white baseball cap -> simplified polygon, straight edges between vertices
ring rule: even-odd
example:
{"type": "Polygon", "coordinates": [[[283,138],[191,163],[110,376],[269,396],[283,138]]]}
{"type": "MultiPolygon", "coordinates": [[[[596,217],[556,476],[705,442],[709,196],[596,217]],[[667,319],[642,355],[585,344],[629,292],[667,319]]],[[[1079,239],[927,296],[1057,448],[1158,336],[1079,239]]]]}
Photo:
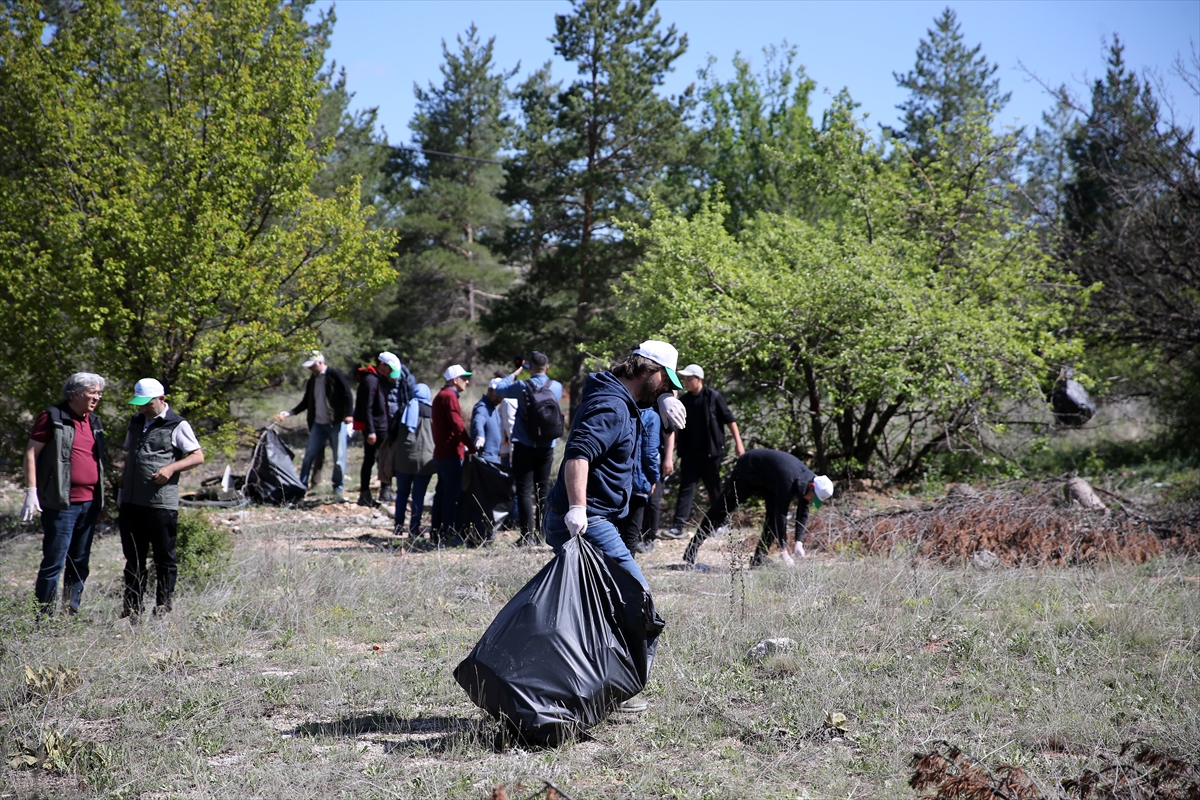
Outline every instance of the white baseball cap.
{"type": "Polygon", "coordinates": [[[401,377],[401,362],[395,354],[385,351],[378,354],[377,360],[381,363],[387,364],[391,368],[391,372],[388,377],[393,379],[401,377]]]}
{"type": "Polygon", "coordinates": [[[318,363],[325,363],[325,358],[319,350],[312,350],[307,360],[302,363],[302,367],[308,368],[318,363]]]}
{"type": "Polygon", "coordinates": [[[139,406],[145,405],[154,399],[165,395],[165,389],[162,383],[155,379],[149,378],[139,380],[135,385],[134,390],[134,396],[129,402],[129,404],[139,406]]]}
{"type": "Polygon", "coordinates": [[[826,476],[822,475],[815,477],[813,481],[814,493],[814,499],[813,503],[815,508],[820,508],[824,502],[831,498],[834,492],[834,486],[831,480],[826,476]]]}
{"type": "Polygon", "coordinates": [[[696,364],[690,364],[683,369],[678,371],[678,375],[695,377],[703,380],[705,376],[703,368],[696,364]]]}
{"type": "Polygon", "coordinates": [[[504,383],[504,379],[496,377],[492,379],[489,383],[489,389],[495,390],[501,387],[504,383]]]}
{"type": "Polygon", "coordinates": [[[666,368],[669,380],[673,387],[680,390],[685,389],[675,371],[678,359],[678,353],[675,347],[665,342],[654,340],[649,340],[640,344],[638,348],[634,350],[635,354],[640,355],[666,368]]]}
{"type": "Polygon", "coordinates": [[[460,377],[469,377],[474,374],[466,369],[457,363],[447,368],[444,373],[444,379],[448,382],[460,377]]]}

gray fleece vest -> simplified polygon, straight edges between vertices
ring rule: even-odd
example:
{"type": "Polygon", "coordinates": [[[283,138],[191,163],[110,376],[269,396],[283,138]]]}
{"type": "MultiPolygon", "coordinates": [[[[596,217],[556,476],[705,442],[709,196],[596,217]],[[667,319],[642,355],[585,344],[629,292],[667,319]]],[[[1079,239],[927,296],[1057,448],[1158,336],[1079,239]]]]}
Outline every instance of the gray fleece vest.
{"type": "Polygon", "coordinates": [[[168,482],[162,485],[156,484],[151,476],[160,469],[182,458],[184,454],[174,447],[172,440],[175,429],[184,419],[169,408],[164,419],[155,419],[147,429],[143,431],[144,417],[140,414],[134,416],[129,425],[130,447],[124,474],[122,494],[122,502],[152,508],[177,509],[179,502],[178,473],[172,475],[168,482]]]}
{"type": "MultiPolygon", "coordinates": [[[[70,508],[71,474],[71,461],[75,431],[70,412],[65,403],[47,409],[53,433],[52,441],[46,444],[38,455],[36,463],[36,473],[39,503],[43,509],[64,510],[70,508]]],[[[105,506],[103,465],[104,439],[102,422],[96,414],[89,414],[89,421],[95,442],[94,454],[97,460],[100,478],[93,503],[98,501],[100,509],[105,506]]]]}

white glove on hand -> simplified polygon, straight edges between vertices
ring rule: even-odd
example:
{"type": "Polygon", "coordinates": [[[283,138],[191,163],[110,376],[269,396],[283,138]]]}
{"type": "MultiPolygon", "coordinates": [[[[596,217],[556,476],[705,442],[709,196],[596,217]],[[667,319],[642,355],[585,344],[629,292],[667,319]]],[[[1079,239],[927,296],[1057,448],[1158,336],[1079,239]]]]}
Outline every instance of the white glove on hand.
{"type": "Polygon", "coordinates": [[[660,416],[669,421],[675,429],[681,429],[685,428],[687,418],[686,409],[682,402],[669,393],[665,393],[658,398],[658,408],[660,416]]]}
{"type": "Polygon", "coordinates": [[[291,416],[291,412],[286,410],[277,413],[274,417],[276,420],[281,421],[291,416]]]}
{"type": "Polygon", "coordinates": [[[485,437],[477,437],[474,441],[474,445],[476,450],[481,452],[484,450],[486,443],[485,437]]]}
{"type": "Polygon", "coordinates": [[[581,505],[571,505],[567,513],[564,518],[565,523],[569,532],[573,536],[578,536],[583,534],[586,530],[588,526],[587,511],[585,506],[581,505]]]}
{"type": "Polygon", "coordinates": [[[41,513],[42,509],[39,502],[36,488],[28,488],[26,491],[25,499],[21,509],[21,517],[22,521],[27,522],[32,521],[35,513],[41,513]]]}

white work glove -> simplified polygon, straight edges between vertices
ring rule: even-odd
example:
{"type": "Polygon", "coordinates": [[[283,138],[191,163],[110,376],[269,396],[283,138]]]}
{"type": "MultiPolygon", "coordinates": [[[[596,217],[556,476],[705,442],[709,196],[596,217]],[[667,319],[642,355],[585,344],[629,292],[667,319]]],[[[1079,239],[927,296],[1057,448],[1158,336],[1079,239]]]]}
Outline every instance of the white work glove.
{"type": "Polygon", "coordinates": [[[586,506],[580,505],[571,505],[567,513],[564,518],[565,523],[569,532],[573,536],[578,536],[583,534],[586,530],[588,526],[587,511],[586,506]]]}
{"type": "Polygon", "coordinates": [[[686,409],[682,402],[669,393],[665,393],[658,398],[658,408],[660,416],[669,421],[675,429],[681,429],[685,428],[687,418],[686,409]]]}
{"type": "Polygon", "coordinates": [[[477,437],[474,441],[474,445],[476,450],[481,452],[484,450],[486,443],[486,437],[477,437]]]}
{"type": "Polygon", "coordinates": [[[291,412],[286,410],[277,413],[274,417],[276,420],[281,421],[291,416],[291,412]]]}
{"type": "Polygon", "coordinates": [[[28,488],[26,491],[25,499],[21,509],[21,517],[22,521],[27,522],[31,521],[36,513],[41,513],[42,509],[39,502],[36,488],[28,488]]]}

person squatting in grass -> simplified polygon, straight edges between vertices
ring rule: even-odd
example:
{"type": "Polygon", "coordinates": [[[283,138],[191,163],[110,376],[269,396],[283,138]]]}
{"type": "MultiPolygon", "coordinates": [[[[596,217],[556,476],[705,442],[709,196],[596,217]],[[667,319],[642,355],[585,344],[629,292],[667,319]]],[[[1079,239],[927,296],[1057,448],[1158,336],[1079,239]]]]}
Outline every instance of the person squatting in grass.
{"type": "Polygon", "coordinates": [[[786,515],[793,499],[798,499],[795,521],[795,554],[801,557],[805,555],[802,542],[807,532],[807,522],[810,502],[818,508],[833,495],[833,484],[827,476],[817,476],[799,459],[786,452],[756,448],[739,457],[726,481],[722,492],[708,511],[686,549],[683,557],[685,564],[694,565],[699,548],[713,531],[722,525],[739,504],[751,496],[765,498],[766,515],[762,534],[750,563],[757,567],[765,562],[771,543],[777,540],[781,547],[783,561],[794,563],[786,548],[786,515]]]}
{"type": "Polygon", "coordinates": [[[123,446],[127,453],[119,504],[119,526],[123,553],[125,557],[123,617],[141,615],[148,578],[146,563],[148,555],[152,550],[156,573],[156,615],[170,612],[177,573],[176,548],[179,495],[179,474],[204,463],[204,455],[189,423],[167,405],[164,386],[156,379],[146,378],[135,383],[134,396],[128,404],[140,407],[130,421],[123,446]]]}
{"type": "MultiPolygon", "coordinates": [[[[518,358],[515,371],[503,379],[495,390],[499,397],[517,401],[517,408],[511,433],[512,451],[511,458],[521,535],[518,544],[526,544],[536,541],[537,521],[544,518],[555,446],[558,438],[539,438],[532,429],[536,421],[530,418],[535,395],[549,391],[557,403],[561,403],[563,391],[562,384],[548,376],[549,361],[545,353],[534,350],[527,361],[518,358]],[[529,369],[530,377],[525,380],[517,380],[523,369],[529,369]]],[[[558,419],[561,426],[561,410],[558,419]]]]}
{"type": "Polygon", "coordinates": [[[101,419],[94,412],[103,394],[105,379],[97,374],[81,372],[70,376],[63,386],[63,402],[45,409],[35,418],[24,459],[25,497],[21,512],[22,521],[28,522],[40,513],[43,532],[43,557],[35,582],[35,594],[44,613],[53,613],[60,574],[63,578],[62,606],[70,613],[78,613],[84,584],[89,574],[90,551],[96,522],[105,504],[103,476],[104,437],[101,419]]]}
{"type": "Polygon", "coordinates": [[[431,541],[440,543],[456,533],[456,514],[462,491],[463,460],[466,450],[475,451],[474,443],[466,429],[461,413],[460,396],[468,387],[472,373],[456,363],[444,371],[445,385],[434,398],[432,405],[433,462],[438,479],[432,514],[431,541]]]}
{"type": "Polygon", "coordinates": [[[348,426],[353,423],[353,393],[347,378],[337,369],[327,365],[323,354],[314,350],[301,366],[313,373],[306,383],[303,398],[293,409],[279,412],[275,417],[281,420],[305,410],[309,435],[299,477],[300,481],[311,490],[309,478],[314,462],[327,443],[331,447],[333,459],[332,486],[335,496],[342,497],[348,438],[348,426]]]}
{"type": "Polygon", "coordinates": [[[431,390],[425,383],[415,384],[413,395],[400,415],[394,418],[389,436],[393,441],[393,466],[397,483],[395,502],[395,534],[402,535],[405,525],[405,510],[411,495],[411,515],[408,530],[411,539],[420,536],[421,520],[426,492],[435,468],[433,461],[432,406],[431,390]]]}
{"type": "Polygon", "coordinates": [[[665,538],[680,539],[685,537],[684,529],[690,517],[698,483],[704,482],[710,505],[714,504],[721,491],[720,465],[725,455],[726,441],[723,427],[728,426],[735,444],[735,457],[741,457],[745,451],[736,419],[720,392],[704,385],[704,369],[696,364],[691,364],[678,372],[687,390],[680,398],[687,412],[687,429],[676,437],[676,448],[680,458],[679,487],[673,520],[669,528],[659,534],[665,538]]]}

